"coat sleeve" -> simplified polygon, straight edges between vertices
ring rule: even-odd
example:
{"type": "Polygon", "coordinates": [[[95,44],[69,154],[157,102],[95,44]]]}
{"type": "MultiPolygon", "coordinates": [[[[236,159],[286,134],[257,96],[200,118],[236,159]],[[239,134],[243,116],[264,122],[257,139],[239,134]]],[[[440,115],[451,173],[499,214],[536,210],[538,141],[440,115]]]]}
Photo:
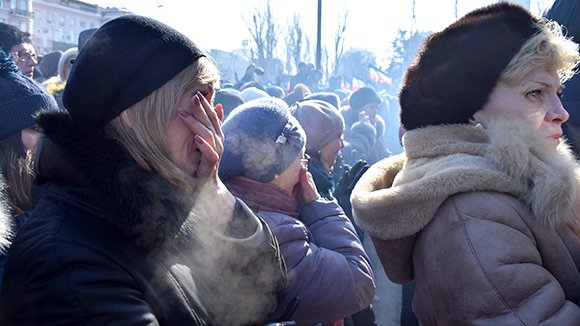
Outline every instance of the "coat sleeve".
{"type": "MultiPolygon", "coordinates": [[[[110,258],[78,243],[52,242],[35,248],[34,259],[23,261],[9,257],[2,292],[0,306],[0,323],[8,325],[41,325],[85,324],[106,325],[110,324],[135,325],[157,325],[158,321],[131,277],[110,258]],[[17,267],[10,268],[11,263],[17,267]]],[[[19,252],[11,252],[10,256],[19,254],[19,252]]]]}
{"type": "MultiPolygon", "coordinates": [[[[427,325],[432,324],[523,325],[580,325],[580,309],[575,302],[568,300],[562,286],[551,270],[547,269],[537,236],[538,228],[529,226],[534,223],[529,211],[523,204],[513,197],[496,193],[479,192],[462,194],[451,197],[441,206],[431,222],[418,237],[414,251],[414,266],[416,285],[413,308],[422,323],[427,325]]],[[[571,259],[561,240],[553,242],[555,246],[561,246],[562,260],[571,259]]]]}
{"type": "Polygon", "coordinates": [[[375,292],[374,277],[370,262],[354,229],[337,203],[320,200],[309,204],[302,208],[301,221],[285,215],[264,213],[265,220],[272,226],[273,232],[278,239],[288,270],[288,292],[278,311],[285,309],[290,300],[296,297],[300,297],[300,304],[296,312],[291,318],[299,324],[310,324],[334,321],[350,315],[367,307],[371,302],[375,292]]]}

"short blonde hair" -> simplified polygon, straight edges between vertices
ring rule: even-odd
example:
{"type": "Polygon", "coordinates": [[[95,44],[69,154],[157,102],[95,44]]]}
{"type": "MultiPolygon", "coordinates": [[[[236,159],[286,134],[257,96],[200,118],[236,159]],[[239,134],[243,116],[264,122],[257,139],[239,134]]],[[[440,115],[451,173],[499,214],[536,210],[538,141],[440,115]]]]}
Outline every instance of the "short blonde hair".
{"type": "Polygon", "coordinates": [[[570,79],[576,72],[576,68],[580,61],[579,46],[575,43],[563,35],[561,26],[557,23],[553,21],[547,21],[545,25],[539,26],[539,32],[527,40],[519,51],[512,59],[501,75],[499,79],[508,82],[516,82],[521,81],[530,73],[535,69],[542,67],[547,67],[548,69],[557,73],[562,83],[570,79]]]}
{"type": "Polygon", "coordinates": [[[155,172],[171,183],[179,187],[192,187],[193,181],[192,176],[188,175],[176,166],[169,158],[167,138],[165,131],[167,125],[177,114],[178,103],[182,95],[199,85],[209,85],[214,91],[219,85],[219,73],[214,63],[205,56],[190,65],[158,89],[153,92],[146,97],[125,110],[122,114],[111,121],[105,128],[108,135],[118,140],[127,150],[140,166],[149,171],[155,172]]]}

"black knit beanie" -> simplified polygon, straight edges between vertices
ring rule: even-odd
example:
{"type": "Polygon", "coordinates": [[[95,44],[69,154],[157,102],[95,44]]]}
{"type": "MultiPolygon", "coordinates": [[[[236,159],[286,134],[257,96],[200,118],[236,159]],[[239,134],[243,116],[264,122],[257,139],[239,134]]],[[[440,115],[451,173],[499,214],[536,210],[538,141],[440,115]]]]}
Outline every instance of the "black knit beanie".
{"type": "Polygon", "coordinates": [[[350,96],[349,100],[349,104],[352,109],[358,112],[361,108],[370,103],[381,104],[382,100],[378,95],[375,90],[369,87],[362,87],[353,92],[350,96]]]}
{"type": "Polygon", "coordinates": [[[482,109],[501,74],[526,41],[538,32],[542,22],[520,6],[502,2],[472,11],[442,31],[431,35],[424,43],[415,60],[407,69],[400,92],[401,122],[407,130],[430,125],[467,123],[476,111],[482,109]]]}
{"type": "Polygon", "coordinates": [[[151,18],[133,15],[127,15],[107,22],[94,33],[80,51],[75,61],[63,95],[63,103],[73,119],[93,127],[99,128],[105,125],[126,109],[159,88],[189,65],[205,55],[191,40],[172,28],[151,18]]]}
{"type": "Polygon", "coordinates": [[[0,50],[0,140],[12,134],[35,124],[34,113],[42,109],[57,110],[58,106],[53,96],[47,93],[42,86],[32,79],[24,76],[20,73],[11,56],[0,50]]]}

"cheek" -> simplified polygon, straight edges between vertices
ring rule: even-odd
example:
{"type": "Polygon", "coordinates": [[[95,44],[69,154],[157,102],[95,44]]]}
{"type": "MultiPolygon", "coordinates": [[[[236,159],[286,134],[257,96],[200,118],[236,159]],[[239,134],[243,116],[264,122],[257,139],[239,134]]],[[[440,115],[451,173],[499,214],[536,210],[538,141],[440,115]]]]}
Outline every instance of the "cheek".
{"type": "Polygon", "coordinates": [[[29,150],[34,151],[39,140],[41,135],[39,132],[32,131],[25,129],[21,131],[21,136],[22,142],[25,148],[29,150]]]}

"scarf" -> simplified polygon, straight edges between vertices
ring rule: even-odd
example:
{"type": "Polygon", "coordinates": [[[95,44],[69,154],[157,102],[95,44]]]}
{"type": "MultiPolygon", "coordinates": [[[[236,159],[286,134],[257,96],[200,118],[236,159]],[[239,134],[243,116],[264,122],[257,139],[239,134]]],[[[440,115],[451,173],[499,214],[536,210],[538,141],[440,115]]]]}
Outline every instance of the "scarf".
{"type": "Polygon", "coordinates": [[[288,195],[275,185],[271,183],[265,183],[253,180],[247,177],[237,176],[224,181],[227,188],[237,197],[241,198],[251,207],[259,211],[270,211],[284,214],[295,218],[299,218],[299,202],[293,197],[288,195]]]}

